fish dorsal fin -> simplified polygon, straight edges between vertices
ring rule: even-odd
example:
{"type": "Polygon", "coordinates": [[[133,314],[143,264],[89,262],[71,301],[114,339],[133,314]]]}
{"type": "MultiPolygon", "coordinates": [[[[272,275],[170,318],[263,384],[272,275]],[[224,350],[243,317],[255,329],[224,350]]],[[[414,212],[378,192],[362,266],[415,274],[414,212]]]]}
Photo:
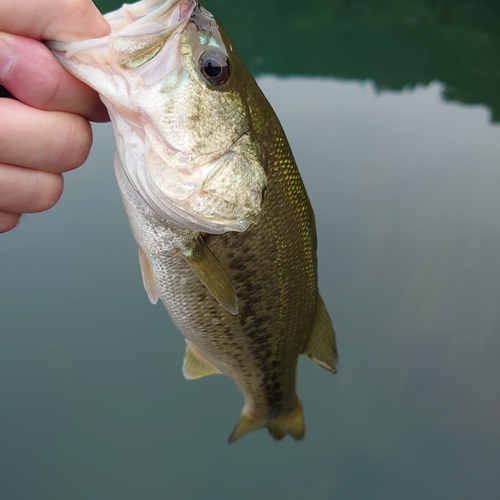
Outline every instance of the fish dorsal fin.
{"type": "Polygon", "coordinates": [[[150,264],[146,256],[140,246],[138,246],[138,250],[140,266],[143,280],[144,287],[147,293],[148,297],[152,304],[156,304],[159,298],[159,294],[152,271],[150,264]]]}
{"type": "Polygon", "coordinates": [[[200,236],[192,247],[181,249],[182,255],[191,269],[222,307],[235,316],[238,312],[237,297],[235,289],[229,276],[215,255],[210,250],[200,236]]]}
{"type": "Polygon", "coordinates": [[[338,359],[336,343],[335,338],[335,334],[328,312],[320,295],[318,295],[317,309],[312,333],[308,343],[302,354],[307,356],[320,366],[334,373],[337,371],[336,367],[338,359]]]}
{"type": "Polygon", "coordinates": [[[183,363],[183,374],[186,379],[195,379],[214,374],[220,374],[221,372],[209,361],[196,350],[191,342],[186,339],[186,348],[183,363]]]}

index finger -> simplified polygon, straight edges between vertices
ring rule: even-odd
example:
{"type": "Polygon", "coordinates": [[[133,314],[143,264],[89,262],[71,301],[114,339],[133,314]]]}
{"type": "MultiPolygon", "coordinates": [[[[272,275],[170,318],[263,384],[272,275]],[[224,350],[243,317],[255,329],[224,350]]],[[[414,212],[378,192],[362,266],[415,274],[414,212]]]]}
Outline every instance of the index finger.
{"type": "Polygon", "coordinates": [[[64,111],[79,114],[93,121],[108,121],[108,116],[104,106],[95,91],[68,73],[60,64],[45,45],[33,39],[0,32],[0,84],[12,94],[18,100],[32,107],[43,110],[56,111],[64,111]]]}

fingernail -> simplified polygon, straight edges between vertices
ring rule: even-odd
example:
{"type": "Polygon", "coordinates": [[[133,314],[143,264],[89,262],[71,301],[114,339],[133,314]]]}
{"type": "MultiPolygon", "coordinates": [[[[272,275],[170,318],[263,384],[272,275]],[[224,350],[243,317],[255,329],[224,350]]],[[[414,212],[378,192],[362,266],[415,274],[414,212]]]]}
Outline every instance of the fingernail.
{"type": "Polygon", "coordinates": [[[6,82],[14,64],[16,57],[16,53],[12,48],[9,43],[9,36],[3,33],[0,33],[0,83],[6,82]]]}

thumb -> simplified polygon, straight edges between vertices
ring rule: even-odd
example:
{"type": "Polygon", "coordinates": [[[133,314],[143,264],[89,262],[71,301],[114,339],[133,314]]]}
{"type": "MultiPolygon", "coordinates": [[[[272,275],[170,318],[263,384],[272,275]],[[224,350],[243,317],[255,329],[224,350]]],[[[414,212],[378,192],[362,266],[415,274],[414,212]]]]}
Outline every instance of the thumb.
{"type": "Polygon", "coordinates": [[[10,0],[0,2],[0,31],[3,31],[39,40],[53,40],[68,42],[83,39],[104,37],[109,33],[109,26],[97,8],[91,0],[10,0]]]}

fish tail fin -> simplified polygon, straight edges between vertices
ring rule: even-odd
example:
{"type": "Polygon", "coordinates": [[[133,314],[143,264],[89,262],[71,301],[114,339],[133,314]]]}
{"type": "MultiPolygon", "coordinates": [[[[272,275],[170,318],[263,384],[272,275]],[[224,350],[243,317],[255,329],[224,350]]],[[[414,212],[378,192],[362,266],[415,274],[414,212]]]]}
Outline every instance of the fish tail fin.
{"type": "Polygon", "coordinates": [[[262,428],[266,426],[269,420],[253,417],[251,414],[244,410],[239,419],[229,438],[229,443],[232,443],[239,439],[245,435],[255,430],[262,428]]]}
{"type": "Polygon", "coordinates": [[[301,402],[297,397],[297,403],[294,409],[288,413],[281,415],[278,417],[269,421],[267,425],[269,432],[274,439],[279,440],[283,439],[289,433],[295,440],[299,440],[303,438],[305,434],[305,429],[303,413],[303,407],[301,402]]]}
{"type": "Polygon", "coordinates": [[[281,440],[289,433],[295,440],[299,440],[304,437],[305,431],[302,402],[297,398],[297,403],[294,409],[287,413],[279,416],[273,419],[267,419],[254,417],[248,412],[244,410],[233,431],[229,438],[230,443],[234,442],[249,433],[260,428],[267,427],[272,437],[277,440],[281,440]]]}

